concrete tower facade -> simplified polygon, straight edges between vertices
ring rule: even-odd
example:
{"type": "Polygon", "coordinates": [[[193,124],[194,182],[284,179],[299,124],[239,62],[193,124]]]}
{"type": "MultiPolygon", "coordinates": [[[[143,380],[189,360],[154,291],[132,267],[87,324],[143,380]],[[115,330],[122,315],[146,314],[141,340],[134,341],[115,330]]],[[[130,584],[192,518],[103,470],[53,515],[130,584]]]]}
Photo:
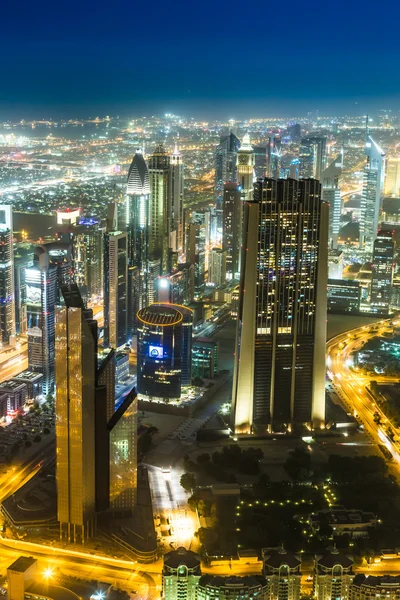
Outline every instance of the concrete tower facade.
{"type": "Polygon", "coordinates": [[[13,230],[12,207],[9,205],[0,205],[0,342],[3,344],[13,343],[15,335],[15,308],[14,285],[14,268],[13,235],[13,230]]]}
{"type": "Polygon", "coordinates": [[[339,185],[339,180],[343,166],[343,155],[341,152],[321,174],[322,194],[322,199],[329,204],[329,238],[332,249],[337,249],[337,245],[340,226],[340,220],[342,208],[342,202],[339,185]]]}
{"type": "Polygon", "coordinates": [[[363,174],[363,184],[361,200],[360,231],[359,241],[360,243],[360,248],[364,248],[372,253],[373,242],[377,236],[382,193],[384,185],[385,171],[385,154],[371,136],[367,135],[366,144],[366,163],[363,174]]]}
{"type": "Polygon", "coordinates": [[[253,148],[250,143],[250,138],[249,134],[245,134],[240,148],[237,155],[237,170],[238,182],[241,187],[242,201],[251,201],[253,197],[254,169],[255,161],[255,156],[253,148]]]}

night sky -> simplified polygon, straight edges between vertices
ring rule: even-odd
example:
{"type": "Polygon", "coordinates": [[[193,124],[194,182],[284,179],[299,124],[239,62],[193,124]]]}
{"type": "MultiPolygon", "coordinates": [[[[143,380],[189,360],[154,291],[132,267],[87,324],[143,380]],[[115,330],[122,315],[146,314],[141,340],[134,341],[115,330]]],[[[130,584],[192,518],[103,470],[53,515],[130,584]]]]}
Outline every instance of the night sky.
{"type": "Polygon", "coordinates": [[[400,3],[396,0],[319,0],[298,1],[262,0],[169,0],[67,0],[2,0],[0,12],[0,121],[4,118],[115,115],[150,115],[157,112],[172,112],[189,116],[233,118],[279,115],[298,115],[317,109],[323,114],[362,114],[368,110],[386,108],[400,111],[400,50],[399,41],[400,3]]]}

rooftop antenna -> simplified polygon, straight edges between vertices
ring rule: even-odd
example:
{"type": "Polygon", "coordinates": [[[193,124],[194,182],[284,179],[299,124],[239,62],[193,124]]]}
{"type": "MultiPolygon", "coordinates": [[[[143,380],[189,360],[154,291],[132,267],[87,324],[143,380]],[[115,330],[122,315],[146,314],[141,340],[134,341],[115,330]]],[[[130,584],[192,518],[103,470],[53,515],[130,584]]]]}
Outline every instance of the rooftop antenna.
{"type": "Polygon", "coordinates": [[[369,133],[369,117],[370,116],[366,115],[366,138],[368,137],[369,133]]]}

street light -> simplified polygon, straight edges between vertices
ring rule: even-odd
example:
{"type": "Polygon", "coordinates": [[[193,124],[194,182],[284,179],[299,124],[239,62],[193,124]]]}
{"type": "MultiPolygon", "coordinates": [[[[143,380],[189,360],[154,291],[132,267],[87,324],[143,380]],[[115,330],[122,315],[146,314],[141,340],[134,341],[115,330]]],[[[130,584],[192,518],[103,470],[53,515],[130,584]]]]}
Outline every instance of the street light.
{"type": "Polygon", "coordinates": [[[44,570],[43,575],[46,580],[47,580],[51,579],[54,575],[55,573],[53,568],[49,567],[48,567],[44,570]]]}

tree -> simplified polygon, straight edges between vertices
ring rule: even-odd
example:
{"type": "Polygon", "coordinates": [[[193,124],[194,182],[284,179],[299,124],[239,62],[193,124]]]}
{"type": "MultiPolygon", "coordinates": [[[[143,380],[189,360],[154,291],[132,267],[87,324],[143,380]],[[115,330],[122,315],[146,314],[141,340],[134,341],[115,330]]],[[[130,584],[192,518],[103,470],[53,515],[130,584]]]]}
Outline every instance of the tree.
{"type": "Polygon", "coordinates": [[[287,459],[284,464],[284,467],[286,471],[291,478],[296,481],[304,481],[311,478],[312,474],[312,470],[311,457],[310,453],[303,447],[298,447],[291,451],[287,459]]]}
{"type": "Polygon", "coordinates": [[[50,429],[46,427],[43,429],[43,432],[45,435],[50,433],[50,429]]]}
{"type": "Polygon", "coordinates": [[[41,440],[41,436],[38,434],[34,436],[33,441],[36,442],[40,442],[41,440]]]}
{"type": "Polygon", "coordinates": [[[196,486],[196,477],[191,473],[185,473],[181,476],[180,483],[181,485],[185,491],[189,492],[193,491],[196,486]]]}

